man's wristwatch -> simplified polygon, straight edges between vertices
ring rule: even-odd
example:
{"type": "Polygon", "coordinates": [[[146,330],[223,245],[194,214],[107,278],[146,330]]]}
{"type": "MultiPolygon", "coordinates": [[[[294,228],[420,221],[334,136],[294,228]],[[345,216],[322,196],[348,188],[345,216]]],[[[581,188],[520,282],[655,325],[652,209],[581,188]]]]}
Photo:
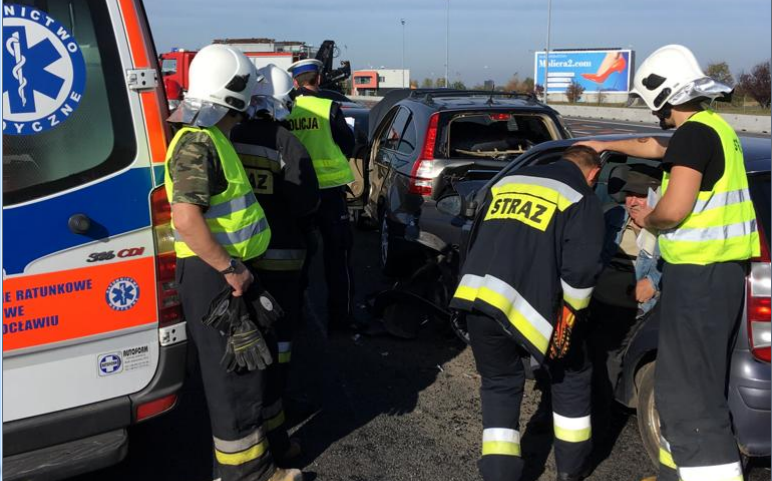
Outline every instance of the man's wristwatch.
{"type": "Polygon", "coordinates": [[[219,270],[220,274],[225,275],[237,272],[238,262],[236,259],[231,258],[230,261],[229,265],[227,268],[220,271],[219,270]]]}

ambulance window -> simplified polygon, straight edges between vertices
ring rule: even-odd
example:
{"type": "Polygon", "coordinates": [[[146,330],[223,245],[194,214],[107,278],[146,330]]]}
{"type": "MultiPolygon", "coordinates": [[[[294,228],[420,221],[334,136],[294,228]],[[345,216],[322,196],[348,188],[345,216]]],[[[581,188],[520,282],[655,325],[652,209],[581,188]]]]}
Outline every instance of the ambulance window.
{"type": "MultiPolygon", "coordinates": [[[[61,108],[48,115],[44,113],[40,122],[46,127],[39,132],[29,131],[28,135],[3,135],[3,205],[12,205],[65,191],[106,176],[129,166],[136,157],[136,141],[123,71],[106,2],[83,0],[55,1],[27,0],[15,0],[13,4],[33,7],[46,13],[57,21],[72,34],[81,50],[85,64],[85,83],[83,94],[75,108],[69,112],[63,112],[61,108]]],[[[4,111],[4,129],[15,128],[13,123],[6,121],[4,111]]],[[[60,88],[69,88],[66,80],[60,88]]],[[[35,99],[40,98],[40,93],[35,91],[35,99]]],[[[3,69],[12,67],[4,64],[3,69]]]]}

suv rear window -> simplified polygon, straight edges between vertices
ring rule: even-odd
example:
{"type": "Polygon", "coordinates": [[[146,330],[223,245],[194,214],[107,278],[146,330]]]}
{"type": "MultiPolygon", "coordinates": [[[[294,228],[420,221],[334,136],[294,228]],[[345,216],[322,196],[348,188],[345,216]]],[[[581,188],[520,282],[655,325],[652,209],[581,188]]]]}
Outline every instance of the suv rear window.
{"type": "Polygon", "coordinates": [[[507,160],[520,155],[534,145],[539,143],[557,138],[547,124],[552,122],[542,115],[517,113],[497,112],[487,112],[485,113],[470,113],[457,115],[450,120],[447,130],[448,157],[477,157],[507,160]]]}
{"type": "Polygon", "coordinates": [[[85,90],[78,107],[57,126],[33,135],[3,135],[3,205],[12,205],[50,195],[79,186],[127,167],[136,158],[136,141],[129,104],[126,83],[106,2],[82,0],[57,1],[15,0],[13,4],[29,6],[45,12],[64,26],[76,39],[85,60],[86,74],[85,90]]]}

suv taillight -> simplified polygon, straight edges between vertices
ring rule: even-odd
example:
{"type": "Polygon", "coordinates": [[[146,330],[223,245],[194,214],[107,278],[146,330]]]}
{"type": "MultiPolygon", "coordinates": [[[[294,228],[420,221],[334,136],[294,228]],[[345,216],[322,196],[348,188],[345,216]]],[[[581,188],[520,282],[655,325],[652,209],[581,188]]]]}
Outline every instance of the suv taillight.
{"type": "Polygon", "coordinates": [[[151,194],[152,218],[157,250],[156,257],[159,321],[159,328],[179,323],[183,320],[175,276],[176,268],[176,256],[174,250],[174,239],[171,224],[171,207],[167,199],[165,188],[161,186],[154,189],[151,194]]]}
{"type": "Polygon", "coordinates": [[[437,138],[438,128],[439,113],[433,113],[430,118],[426,136],[421,155],[414,164],[412,169],[408,187],[408,193],[426,196],[431,196],[432,192],[432,177],[434,153],[437,138]]]}
{"type": "Polygon", "coordinates": [[[756,359],[770,363],[771,356],[770,347],[772,343],[772,318],[771,314],[772,278],[772,268],[770,262],[770,254],[763,230],[760,228],[761,254],[760,258],[751,259],[751,271],[747,281],[747,316],[749,340],[752,354],[756,359]]]}

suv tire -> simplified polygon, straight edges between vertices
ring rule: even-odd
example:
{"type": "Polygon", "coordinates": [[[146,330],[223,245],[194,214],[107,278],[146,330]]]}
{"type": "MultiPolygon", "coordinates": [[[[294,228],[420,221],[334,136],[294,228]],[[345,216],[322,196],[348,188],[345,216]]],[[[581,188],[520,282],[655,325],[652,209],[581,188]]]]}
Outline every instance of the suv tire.
{"type": "Polygon", "coordinates": [[[650,362],[639,369],[636,375],[636,384],[638,388],[637,419],[640,434],[644,447],[652,462],[655,466],[659,466],[660,432],[660,423],[658,413],[656,409],[654,393],[654,380],[655,366],[656,362],[650,362]]]}

